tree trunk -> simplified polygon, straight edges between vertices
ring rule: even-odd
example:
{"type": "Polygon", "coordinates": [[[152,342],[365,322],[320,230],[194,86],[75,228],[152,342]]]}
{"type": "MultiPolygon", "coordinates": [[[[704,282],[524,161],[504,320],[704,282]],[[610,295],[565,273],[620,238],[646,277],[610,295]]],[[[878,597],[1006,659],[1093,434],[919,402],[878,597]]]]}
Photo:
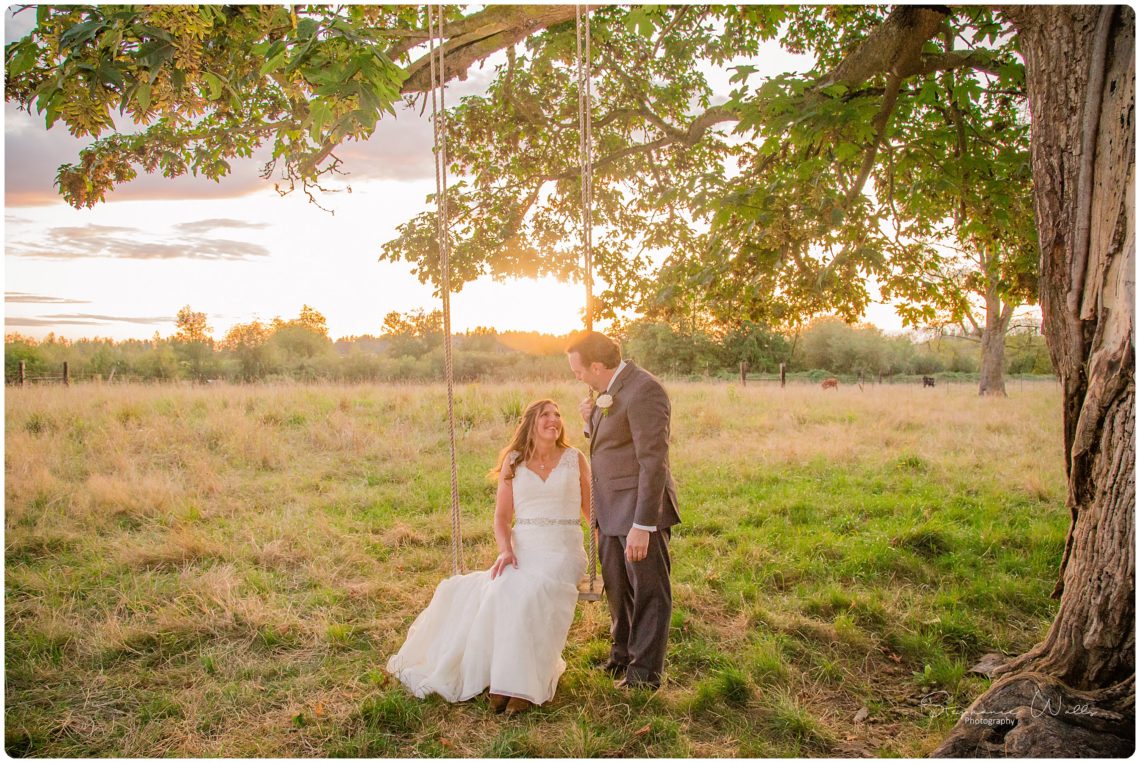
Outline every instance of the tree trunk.
{"type": "Polygon", "coordinates": [[[986,292],[986,308],[985,325],[982,332],[979,395],[1007,396],[1004,382],[1005,336],[1013,310],[1003,311],[1003,303],[994,280],[991,276],[986,292]]]}
{"type": "Polygon", "coordinates": [[[969,707],[935,756],[982,756],[1129,755],[1135,747],[1135,589],[1134,530],[1135,488],[1134,275],[1135,271],[1134,198],[1135,15],[1127,6],[1019,6],[1006,9],[1019,34],[1026,61],[1032,125],[1032,154],[1037,222],[1041,249],[1041,300],[1046,336],[1063,389],[1063,422],[1071,524],[1061,564],[1058,614],[1044,641],[1000,670],[1001,679],[969,707]]]}

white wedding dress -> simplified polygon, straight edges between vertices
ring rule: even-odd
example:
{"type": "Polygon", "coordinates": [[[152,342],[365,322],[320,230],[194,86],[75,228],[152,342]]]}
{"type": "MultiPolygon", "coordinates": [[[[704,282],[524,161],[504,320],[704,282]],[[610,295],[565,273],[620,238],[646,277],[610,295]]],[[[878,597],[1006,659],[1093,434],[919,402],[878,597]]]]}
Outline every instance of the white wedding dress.
{"type": "Polygon", "coordinates": [[[440,582],[428,607],[416,618],[400,651],[389,659],[386,668],[420,699],[433,692],[452,702],[467,700],[489,688],[492,693],[524,698],[538,705],[551,699],[566,665],[561,656],[577,602],[577,585],[586,567],[580,516],[579,451],[568,447],[545,482],[522,462],[517,466],[513,483],[515,522],[512,534],[518,568],[509,566],[493,581],[489,570],[454,576],[440,582]]]}

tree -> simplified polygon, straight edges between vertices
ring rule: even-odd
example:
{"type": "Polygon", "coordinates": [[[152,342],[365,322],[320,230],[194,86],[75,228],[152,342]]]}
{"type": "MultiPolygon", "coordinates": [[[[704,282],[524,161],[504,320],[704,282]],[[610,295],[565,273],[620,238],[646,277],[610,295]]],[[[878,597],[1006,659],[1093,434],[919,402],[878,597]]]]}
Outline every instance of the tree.
{"type": "Polygon", "coordinates": [[[174,340],[179,342],[212,344],[213,340],[209,334],[213,331],[207,324],[207,313],[193,311],[190,306],[186,305],[177,312],[176,321],[177,332],[174,340]]]}
{"type": "Polygon", "coordinates": [[[722,339],[722,365],[731,368],[742,362],[746,362],[753,371],[762,371],[773,372],[778,371],[780,364],[788,361],[791,355],[791,345],[784,336],[764,326],[748,321],[744,321],[739,324],[725,329],[722,339]]]}
{"type": "MultiPolygon", "coordinates": [[[[978,70],[946,70],[921,77],[910,98],[900,98],[896,107],[893,139],[883,146],[890,154],[887,171],[880,173],[877,184],[885,183],[892,222],[899,235],[891,250],[889,273],[883,283],[883,296],[907,300],[898,310],[905,322],[915,326],[956,324],[982,344],[979,394],[1004,394],[1004,338],[1017,307],[1037,302],[1037,244],[1032,209],[1029,127],[1024,110],[1024,72],[1020,62],[994,59],[978,70]]],[[[980,21],[968,29],[975,37],[995,43],[1010,36],[981,11],[967,11],[980,21]]],[[[948,56],[955,52],[955,36],[967,30],[946,25],[937,36],[937,43],[948,56]]]]}
{"type": "Polygon", "coordinates": [[[223,347],[237,355],[241,378],[247,381],[262,377],[269,365],[269,361],[267,344],[271,335],[271,330],[259,321],[255,321],[245,324],[235,324],[227,333],[223,342],[223,347]]]}
{"type": "MultiPolygon", "coordinates": [[[[5,98],[44,114],[48,128],[61,119],[75,136],[93,136],[99,139],[82,151],[79,162],[61,167],[57,179],[62,195],[75,207],[97,205],[115,185],[136,177],[139,168],[171,177],[192,173],[216,179],[229,173],[231,159],[250,156],[257,145],[273,142],[273,157],[262,173],[269,179],[279,169],[279,188],[286,192],[300,185],[310,197],[320,178],[336,171],[335,148],[344,141],[367,139],[382,114],[391,111],[403,93],[423,92],[430,87],[427,54],[414,59],[408,53],[427,40],[418,6],[329,6],[43,6],[34,6],[38,22],[30,34],[6,47],[5,98]],[[138,134],[114,131],[112,107],[148,128],[138,134]]],[[[446,77],[464,76],[470,64],[538,29],[573,17],[572,6],[500,6],[462,18],[453,6],[447,32],[455,39],[446,77]]]]}
{"type": "Polygon", "coordinates": [[[177,312],[176,320],[177,332],[174,338],[176,352],[181,358],[192,378],[197,381],[201,381],[209,377],[213,371],[213,340],[210,334],[212,330],[207,324],[207,313],[193,311],[188,304],[177,312]]]}
{"type": "Polygon", "coordinates": [[[408,356],[418,358],[442,347],[443,339],[442,314],[439,310],[428,312],[418,308],[405,314],[394,311],[388,313],[383,322],[383,336],[390,342],[389,352],[393,357],[408,356]]]}
{"type": "Polygon", "coordinates": [[[327,322],[323,314],[307,305],[303,305],[297,320],[298,323],[328,338],[328,331],[327,322]]]}
{"type": "Polygon", "coordinates": [[[1061,607],[1045,641],[1001,668],[998,680],[968,711],[1006,713],[1018,721],[1013,730],[959,723],[936,753],[949,756],[992,754],[1052,756],[1071,755],[1074,748],[1096,755],[1127,755],[1134,750],[1135,688],[1135,366],[1134,309],[1135,239],[1135,14],[1127,6],[1026,6],[1007,9],[1025,56],[1032,123],[1032,156],[1038,236],[1041,243],[1041,301],[1047,340],[1063,389],[1063,423],[1071,518],[1057,589],[1061,607]],[[1052,699],[1052,708],[1088,705],[1096,715],[1031,713],[1035,695],[1052,699]]]}
{"type": "MultiPolygon", "coordinates": [[[[666,285],[703,289],[731,317],[778,325],[832,309],[855,320],[867,303],[866,276],[885,272],[891,251],[883,225],[893,168],[888,131],[925,96],[913,88],[932,73],[985,71],[995,87],[1017,92],[1022,71],[1032,118],[1031,152],[1045,333],[1062,385],[1071,526],[1062,564],[1059,613],[1045,642],[1009,664],[970,710],[1010,713],[1016,727],[958,724],[940,754],[1051,755],[1081,747],[1109,756],[1132,751],[1135,713],[1134,428],[1134,12],[1123,6],[968,8],[903,6],[890,11],[854,6],[810,10],[790,28],[804,40],[819,32],[817,73],[774,78],[758,88],[740,87],[728,104],[714,105],[696,62],[702,58],[721,66],[776,34],[788,11],[756,6],[603,7],[593,10],[597,30],[599,225],[599,275],[612,286],[602,311],[643,299],[645,252],[668,245],[687,254],[668,263],[666,285]],[[1096,714],[1033,717],[1035,691],[1067,705],[1088,705],[1096,714]],[[965,50],[946,45],[946,26],[969,30],[965,50]],[[741,139],[733,143],[711,127],[733,122],[741,139]]],[[[60,169],[60,189],[73,204],[92,204],[141,167],[224,175],[225,161],[271,139],[288,181],[307,184],[336,166],[332,152],[341,140],[365,138],[398,96],[426,88],[425,60],[408,55],[425,38],[412,9],[394,7],[300,8],[213,7],[203,10],[40,8],[37,30],[6,48],[6,96],[84,133],[105,128],[113,101],[152,126],[138,137],[113,135],[86,149],[79,164],[60,169]]],[[[457,188],[455,283],[485,272],[577,272],[576,254],[567,242],[576,187],[571,7],[496,6],[464,17],[454,7],[444,32],[452,60],[443,77],[450,80],[498,49],[509,50],[488,98],[458,106],[456,165],[471,171],[470,188],[457,188]]],[[[436,268],[430,216],[410,222],[385,256],[407,258],[427,280],[436,268]]],[[[974,101],[978,79],[957,77],[944,106],[974,101]]]]}

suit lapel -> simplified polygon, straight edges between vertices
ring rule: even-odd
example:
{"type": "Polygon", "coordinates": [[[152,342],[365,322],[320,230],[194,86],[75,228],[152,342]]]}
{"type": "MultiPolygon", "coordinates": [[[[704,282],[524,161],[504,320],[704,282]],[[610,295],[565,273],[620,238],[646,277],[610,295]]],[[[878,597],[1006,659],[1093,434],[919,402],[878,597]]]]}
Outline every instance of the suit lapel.
{"type": "MultiPolygon", "coordinates": [[[[618,376],[614,379],[613,383],[608,392],[614,399],[614,405],[617,404],[618,395],[628,379],[635,367],[631,362],[627,361],[626,366],[618,376]]],[[[591,427],[590,448],[591,456],[595,445],[602,422],[606,418],[599,409],[595,406],[591,418],[591,427]]]]}
{"type": "Polygon", "coordinates": [[[591,413],[590,424],[590,436],[589,440],[590,448],[589,448],[591,456],[597,439],[598,429],[601,417],[599,410],[596,405],[591,413]]]}

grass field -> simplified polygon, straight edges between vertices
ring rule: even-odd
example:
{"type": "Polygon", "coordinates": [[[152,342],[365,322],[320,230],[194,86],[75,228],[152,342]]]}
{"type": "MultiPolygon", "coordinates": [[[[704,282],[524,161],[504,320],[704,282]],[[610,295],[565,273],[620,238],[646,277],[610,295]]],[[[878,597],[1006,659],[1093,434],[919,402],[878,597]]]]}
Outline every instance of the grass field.
{"type": "MultiPolygon", "coordinates": [[[[925,755],[987,683],[965,671],[985,651],[1021,652],[1041,638],[1056,609],[1049,597],[1066,530],[1059,389],[1052,383],[1013,385],[1009,399],[979,400],[974,388],[846,387],[824,394],[817,387],[674,382],[673,465],[684,519],[672,538],[675,607],[664,688],[657,693],[620,693],[595,668],[607,654],[608,615],[603,604],[580,604],[565,656],[569,665],[553,702],[512,720],[493,715],[483,698],[459,705],[413,699],[381,669],[450,567],[449,480],[444,388],[307,386],[194,388],[76,386],[5,391],[5,744],[12,756],[561,756],[687,757],[925,755]]],[[[571,419],[581,386],[525,383],[514,387],[473,385],[456,388],[466,566],[488,567],[493,558],[493,485],[484,478],[526,400],[552,395],[571,419]]]]}

